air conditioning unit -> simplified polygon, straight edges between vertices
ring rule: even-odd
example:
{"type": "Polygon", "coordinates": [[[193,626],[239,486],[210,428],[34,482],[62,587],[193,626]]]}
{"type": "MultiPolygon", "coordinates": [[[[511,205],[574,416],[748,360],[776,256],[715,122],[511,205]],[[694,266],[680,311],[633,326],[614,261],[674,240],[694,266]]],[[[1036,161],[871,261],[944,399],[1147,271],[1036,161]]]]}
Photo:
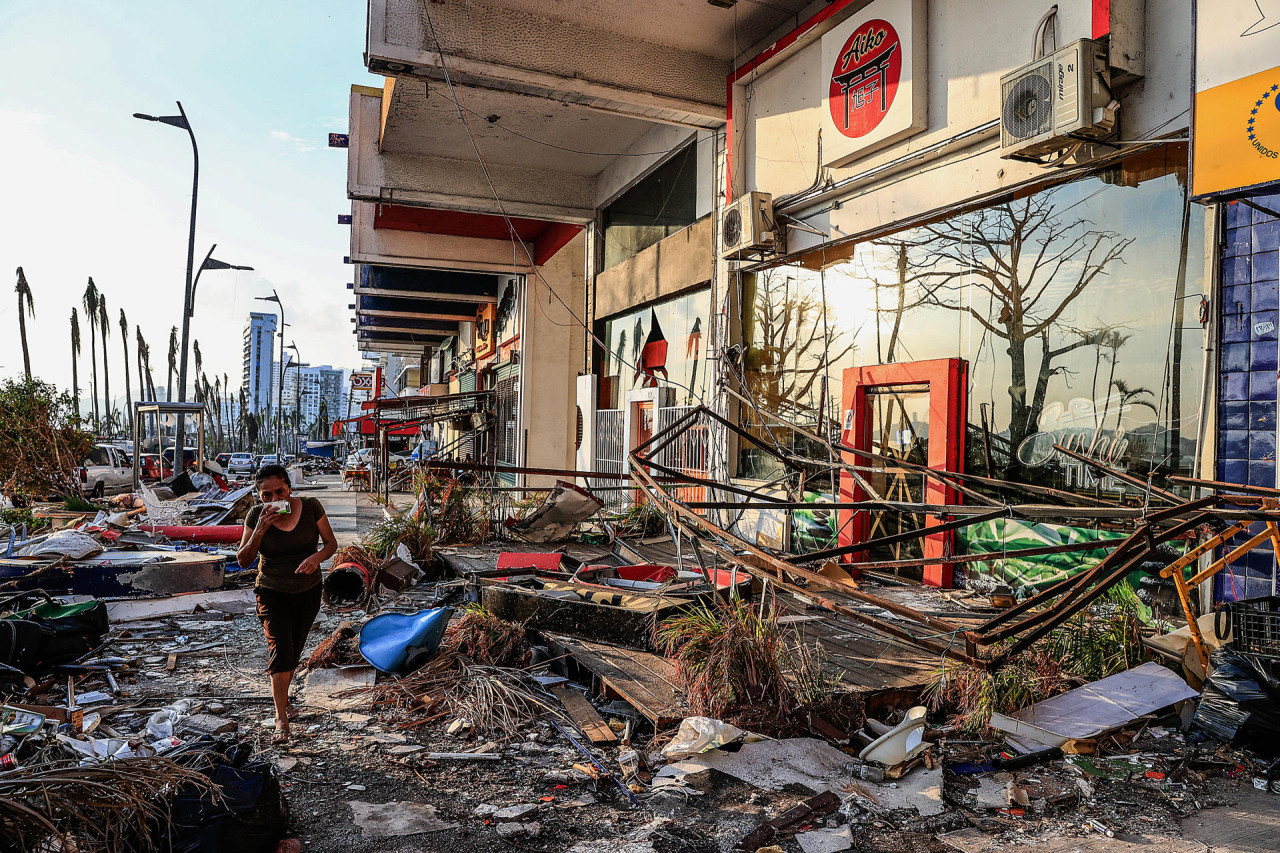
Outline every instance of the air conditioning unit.
{"type": "Polygon", "coordinates": [[[1105,141],[1117,131],[1106,47],[1098,42],[1082,38],[1001,78],[1001,157],[1035,161],[1080,141],[1105,141]]]}
{"type": "Polygon", "coordinates": [[[776,234],[773,218],[771,193],[751,192],[743,195],[732,203],[722,214],[720,231],[721,237],[720,256],[726,258],[736,258],[748,252],[773,247],[776,234]]]}

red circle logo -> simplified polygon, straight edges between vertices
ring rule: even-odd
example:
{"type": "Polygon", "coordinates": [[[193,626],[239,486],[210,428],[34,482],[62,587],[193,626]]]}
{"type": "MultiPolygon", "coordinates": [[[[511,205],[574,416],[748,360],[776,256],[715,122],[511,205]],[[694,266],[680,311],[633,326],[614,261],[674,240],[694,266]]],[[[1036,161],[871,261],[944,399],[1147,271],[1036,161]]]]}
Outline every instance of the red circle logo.
{"type": "Polygon", "coordinates": [[[831,115],[837,129],[846,137],[859,138],[871,132],[882,121],[892,105],[899,83],[902,65],[902,47],[899,37],[892,25],[882,19],[873,19],[859,26],[844,44],[832,70],[828,101],[831,115]]]}

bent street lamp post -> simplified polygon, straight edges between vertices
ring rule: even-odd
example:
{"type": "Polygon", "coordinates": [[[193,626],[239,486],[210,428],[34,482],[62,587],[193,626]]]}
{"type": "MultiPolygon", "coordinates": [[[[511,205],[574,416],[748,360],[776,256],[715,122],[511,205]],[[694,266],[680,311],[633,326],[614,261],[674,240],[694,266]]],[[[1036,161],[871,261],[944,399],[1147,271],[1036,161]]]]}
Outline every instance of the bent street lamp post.
{"type": "MultiPolygon", "coordinates": [[[[186,402],[189,329],[191,307],[194,255],[194,247],[197,207],[199,164],[198,149],[193,131],[182,106],[178,100],[179,116],[155,116],[134,112],[134,117],[143,120],[158,122],[187,130],[191,142],[193,154],[193,186],[191,200],[191,207],[183,309],[178,398],[179,402],[186,402]]],[[[179,415],[176,431],[178,454],[184,447],[184,418],[179,415]]],[[[175,454],[175,464],[179,457],[175,454]]]]}
{"type": "Polygon", "coordinates": [[[201,273],[206,270],[224,270],[253,271],[253,266],[230,264],[211,257],[216,247],[214,243],[206,257],[197,271],[191,285],[191,294],[186,306],[187,318],[193,317],[196,291],[201,273]]]}

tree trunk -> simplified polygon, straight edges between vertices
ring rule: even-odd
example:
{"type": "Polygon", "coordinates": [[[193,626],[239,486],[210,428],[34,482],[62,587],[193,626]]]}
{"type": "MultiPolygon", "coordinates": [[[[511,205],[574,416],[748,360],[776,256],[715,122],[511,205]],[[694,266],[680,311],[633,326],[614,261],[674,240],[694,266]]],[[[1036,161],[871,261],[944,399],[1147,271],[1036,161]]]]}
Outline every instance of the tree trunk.
{"type": "Polygon", "coordinates": [[[80,418],[80,405],[78,379],[77,354],[73,348],[72,354],[73,394],[73,398],[75,406],[75,414],[78,422],[80,418]]]}
{"type": "Polygon", "coordinates": [[[101,421],[98,400],[97,366],[96,351],[96,318],[90,315],[88,324],[91,335],[91,347],[92,393],[91,397],[93,418],[96,432],[100,432],[101,421]]]}
{"type": "Polygon", "coordinates": [[[112,416],[111,403],[109,389],[109,360],[107,350],[107,336],[104,330],[103,386],[104,419],[110,424],[112,421],[112,416]]]}
{"type": "Polygon", "coordinates": [[[126,409],[124,421],[126,429],[132,434],[133,416],[128,351],[128,340],[127,335],[122,332],[122,344],[124,352],[124,371],[126,383],[126,409]]]}
{"type": "Polygon", "coordinates": [[[21,344],[23,355],[25,376],[28,381],[32,378],[25,322],[24,294],[20,292],[18,295],[18,311],[20,331],[21,344]]]}

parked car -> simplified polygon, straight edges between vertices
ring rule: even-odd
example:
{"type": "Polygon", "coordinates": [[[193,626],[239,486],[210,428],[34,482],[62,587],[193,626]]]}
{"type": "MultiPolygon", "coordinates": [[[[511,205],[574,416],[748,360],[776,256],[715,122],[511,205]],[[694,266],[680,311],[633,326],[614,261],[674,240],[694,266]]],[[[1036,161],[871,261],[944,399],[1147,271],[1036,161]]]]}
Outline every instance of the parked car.
{"type": "Polygon", "coordinates": [[[280,458],[275,454],[266,454],[261,456],[258,464],[255,470],[267,465],[272,465],[279,464],[278,459],[280,458]]]}
{"type": "Polygon", "coordinates": [[[234,453],[229,455],[229,461],[223,465],[229,476],[250,476],[255,472],[254,459],[250,453],[234,453]]]}
{"type": "Polygon", "coordinates": [[[229,464],[232,454],[228,452],[220,453],[213,460],[226,471],[229,464]]]}
{"type": "MultiPolygon", "coordinates": [[[[183,456],[184,463],[183,470],[195,467],[197,461],[198,449],[193,447],[186,447],[183,456]]],[[[173,470],[174,451],[173,447],[163,451],[163,456],[166,467],[173,470]]]]}
{"type": "Polygon", "coordinates": [[[144,454],[138,457],[138,463],[140,467],[140,479],[144,481],[157,481],[165,478],[172,473],[171,469],[161,458],[158,454],[144,454]]]}
{"type": "Polygon", "coordinates": [[[90,452],[80,467],[80,480],[82,492],[98,499],[109,493],[116,494],[130,490],[132,486],[132,461],[124,451],[108,444],[98,444],[90,452]]]}
{"type": "MultiPolygon", "coordinates": [[[[348,455],[345,465],[349,468],[353,468],[377,464],[379,460],[379,448],[363,448],[348,455]]],[[[408,457],[394,453],[389,453],[388,458],[390,465],[394,466],[408,462],[408,457]]]]}

